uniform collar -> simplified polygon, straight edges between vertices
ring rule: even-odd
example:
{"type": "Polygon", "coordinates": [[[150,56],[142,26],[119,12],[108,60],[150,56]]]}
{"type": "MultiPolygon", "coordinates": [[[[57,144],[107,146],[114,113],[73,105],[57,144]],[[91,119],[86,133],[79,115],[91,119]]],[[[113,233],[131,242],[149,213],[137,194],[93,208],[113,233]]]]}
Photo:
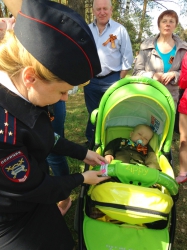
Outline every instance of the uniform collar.
{"type": "Polygon", "coordinates": [[[6,87],[8,89],[17,95],[29,102],[25,97],[21,95],[11,80],[6,72],[0,70],[0,83],[6,87]]]}
{"type": "Polygon", "coordinates": [[[1,106],[23,123],[31,128],[33,128],[39,116],[43,113],[47,113],[47,109],[46,107],[42,108],[34,105],[12,92],[8,89],[2,85],[0,83],[0,106],[1,106]]]}

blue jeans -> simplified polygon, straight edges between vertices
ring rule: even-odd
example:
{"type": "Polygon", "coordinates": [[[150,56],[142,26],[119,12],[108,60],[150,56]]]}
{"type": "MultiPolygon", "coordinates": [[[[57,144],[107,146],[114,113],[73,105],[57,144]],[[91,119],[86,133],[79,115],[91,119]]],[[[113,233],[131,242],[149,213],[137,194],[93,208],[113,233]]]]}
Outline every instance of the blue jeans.
{"type": "MultiPolygon", "coordinates": [[[[64,137],[64,126],[66,114],[66,105],[64,101],[60,101],[55,104],[54,105],[54,115],[55,119],[52,121],[52,125],[55,133],[59,134],[60,136],[64,137]]],[[[57,176],[61,176],[69,174],[69,168],[65,156],[59,155],[52,153],[51,152],[47,158],[48,163],[52,170],[54,175],[57,176]]]]}
{"type": "Polygon", "coordinates": [[[93,110],[99,107],[99,104],[101,99],[103,95],[110,86],[114,83],[120,79],[120,72],[117,72],[113,74],[105,77],[101,79],[97,78],[93,78],[91,79],[89,84],[84,87],[84,96],[86,105],[89,115],[85,135],[88,141],[90,142],[93,136],[94,127],[90,121],[90,117],[93,110]]]}

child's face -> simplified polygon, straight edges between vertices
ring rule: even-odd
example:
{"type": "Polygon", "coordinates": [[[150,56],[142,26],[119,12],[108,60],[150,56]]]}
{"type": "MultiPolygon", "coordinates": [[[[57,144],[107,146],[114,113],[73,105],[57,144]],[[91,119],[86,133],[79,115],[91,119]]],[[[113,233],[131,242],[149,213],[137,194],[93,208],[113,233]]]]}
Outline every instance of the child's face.
{"type": "Polygon", "coordinates": [[[139,128],[132,132],[130,137],[133,142],[138,142],[136,141],[140,140],[142,141],[142,145],[144,145],[144,146],[148,144],[153,135],[153,133],[147,128],[143,126],[139,128]]]}

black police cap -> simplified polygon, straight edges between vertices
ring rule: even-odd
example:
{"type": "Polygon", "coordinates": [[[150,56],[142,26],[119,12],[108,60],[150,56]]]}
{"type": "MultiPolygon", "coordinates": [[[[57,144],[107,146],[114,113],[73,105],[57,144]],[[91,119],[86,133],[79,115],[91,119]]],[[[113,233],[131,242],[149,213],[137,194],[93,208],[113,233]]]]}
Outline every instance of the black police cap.
{"type": "Polygon", "coordinates": [[[81,84],[89,80],[94,76],[101,72],[101,67],[94,39],[92,34],[88,26],[82,17],[77,13],[65,5],[50,1],[30,0],[23,0],[21,11],[18,13],[14,30],[16,36],[20,42],[32,55],[35,58],[50,71],[61,79],[74,86],[81,84]]]}

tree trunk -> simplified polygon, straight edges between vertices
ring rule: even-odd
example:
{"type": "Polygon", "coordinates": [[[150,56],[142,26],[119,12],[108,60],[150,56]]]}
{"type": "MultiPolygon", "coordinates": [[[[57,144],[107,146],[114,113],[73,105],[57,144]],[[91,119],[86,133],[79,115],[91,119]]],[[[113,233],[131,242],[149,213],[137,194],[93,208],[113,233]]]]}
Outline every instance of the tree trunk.
{"type": "Polygon", "coordinates": [[[93,6],[93,1],[91,0],[85,0],[85,19],[88,24],[92,22],[94,17],[93,16],[92,8],[93,6]]]}
{"type": "Polygon", "coordinates": [[[67,3],[68,6],[77,12],[85,19],[85,0],[75,0],[77,1],[73,0],[68,0],[67,3]]]}
{"type": "Polygon", "coordinates": [[[141,43],[142,36],[143,32],[143,30],[145,19],[147,6],[148,0],[144,0],[143,8],[142,12],[142,16],[140,22],[140,28],[138,36],[138,38],[137,42],[141,43]]]}

